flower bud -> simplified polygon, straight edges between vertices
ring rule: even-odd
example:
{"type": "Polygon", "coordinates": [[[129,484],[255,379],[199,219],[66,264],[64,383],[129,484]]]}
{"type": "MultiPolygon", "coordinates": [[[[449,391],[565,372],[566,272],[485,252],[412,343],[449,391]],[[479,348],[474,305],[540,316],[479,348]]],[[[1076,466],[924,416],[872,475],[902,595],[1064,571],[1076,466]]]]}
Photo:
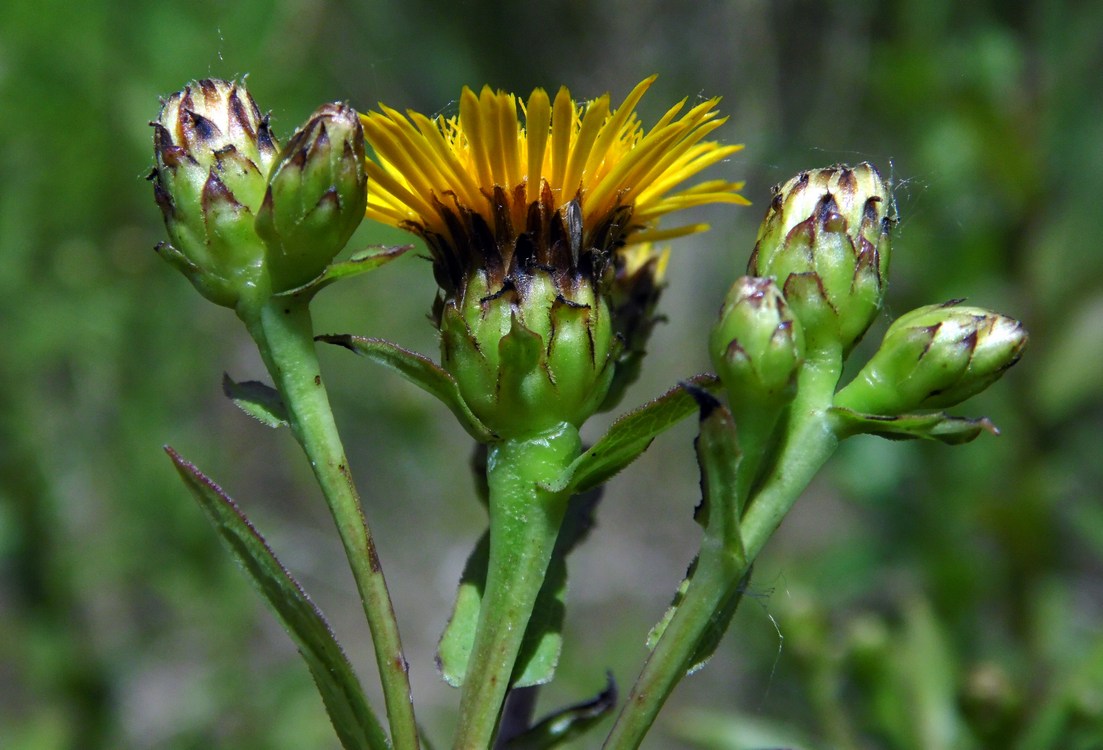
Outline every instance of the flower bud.
{"type": "Polygon", "coordinates": [[[887,278],[892,220],[888,215],[889,192],[876,168],[863,162],[855,167],[840,166],[801,173],[777,189],[764,220],[749,265],[750,275],[771,277],[777,281],[802,324],[811,350],[837,343],[846,354],[867,330],[881,307],[887,278]]]}
{"type": "Polygon", "coordinates": [[[204,296],[221,305],[234,307],[243,294],[250,294],[267,284],[264,265],[266,248],[255,232],[254,219],[265,193],[267,175],[278,151],[267,121],[243,86],[233,82],[205,79],[188,85],[165,101],[157,121],[152,123],[156,164],[150,176],[173,246],[159,245],[162,255],[183,272],[204,296]]]}
{"type": "Polygon", "coordinates": [[[597,411],[608,393],[614,370],[613,334],[608,306],[589,283],[559,284],[554,275],[538,270],[531,274],[518,274],[499,289],[492,289],[481,272],[470,278],[462,298],[447,300],[441,312],[442,364],[456,379],[463,399],[474,414],[502,439],[541,432],[567,421],[576,427],[597,411]]]}
{"type": "Polygon", "coordinates": [[[729,291],[720,312],[720,318],[710,333],[709,350],[715,368],[729,394],[734,410],[741,404],[754,404],[756,408],[775,409],[789,402],[795,393],[795,380],[804,357],[804,342],[801,327],[773,280],[749,276],[738,279],[729,291]]]}
{"type": "Polygon", "coordinates": [[[352,108],[340,103],[329,103],[318,108],[303,127],[294,134],[281,153],[269,177],[266,192],[256,220],[256,228],[269,250],[268,260],[273,289],[278,292],[297,288],[317,277],[345,245],[362,220],[367,202],[367,185],[363,131],[358,114],[352,108]]]}
{"type": "Polygon", "coordinates": [[[950,407],[982,391],[999,378],[1003,372],[1017,362],[1027,341],[1027,334],[1019,321],[980,308],[960,305],[960,300],[923,307],[904,314],[890,326],[879,349],[854,380],[836,395],[835,405],[868,414],[893,415],[919,409],[940,409],[950,407]]]}

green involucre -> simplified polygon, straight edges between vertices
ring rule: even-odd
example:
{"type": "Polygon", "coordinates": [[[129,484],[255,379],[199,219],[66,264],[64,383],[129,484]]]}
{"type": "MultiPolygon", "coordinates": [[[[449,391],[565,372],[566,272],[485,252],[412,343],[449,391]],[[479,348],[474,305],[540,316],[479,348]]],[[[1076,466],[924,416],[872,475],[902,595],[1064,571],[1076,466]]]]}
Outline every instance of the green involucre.
{"type": "Polygon", "coordinates": [[[233,307],[244,296],[264,296],[268,287],[265,269],[265,246],[254,230],[255,215],[264,197],[267,176],[278,149],[267,122],[244,87],[234,82],[206,79],[192,83],[166,100],[154,126],[155,168],[150,176],[173,246],[160,246],[163,256],[184,273],[202,294],[218,304],[233,307]]]}
{"type": "Polygon", "coordinates": [[[759,404],[775,406],[789,403],[795,393],[796,376],[804,358],[804,339],[801,327],[775,283],[769,278],[740,277],[731,288],[721,309],[720,317],[710,332],[709,349],[712,361],[733,402],[754,401],[759,404]]]}
{"type": "Polygon", "coordinates": [[[563,422],[578,427],[602,405],[613,377],[615,350],[608,306],[587,281],[573,285],[561,284],[549,273],[539,270],[513,278],[500,290],[491,290],[482,271],[472,276],[460,298],[447,301],[441,314],[442,366],[452,374],[469,409],[500,438],[517,437],[541,432],[563,422]]]}

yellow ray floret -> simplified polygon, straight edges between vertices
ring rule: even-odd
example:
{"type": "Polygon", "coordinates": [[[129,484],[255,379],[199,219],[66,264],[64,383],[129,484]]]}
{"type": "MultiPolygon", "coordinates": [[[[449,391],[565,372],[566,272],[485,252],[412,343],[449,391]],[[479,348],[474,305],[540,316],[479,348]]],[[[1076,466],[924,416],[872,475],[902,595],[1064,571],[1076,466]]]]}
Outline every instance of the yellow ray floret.
{"type": "Polygon", "coordinates": [[[719,100],[711,98],[684,112],[685,100],[668,110],[655,126],[645,131],[634,109],[654,79],[654,75],[638,84],[616,110],[611,109],[609,94],[579,105],[564,86],[552,101],[543,89],[536,89],[522,105],[514,95],[484,87],[479,94],[465,87],[460,98],[458,117],[431,119],[415,112],[404,114],[386,106],[362,117],[366,139],[376,155],[366,164],[370,180],[367,217],[424,234],[448,236],[450,215],[460,208],[481,215],[492,228],[507,217],[515,236],[525,231],[528,206],[550,194],[554,212],[578,198],[586,231],[629,206],[632,224],[624,228],[624,243],[676,236],[708,228],[700,224],[657,232],[656,221],[670,212],[707,203],[748,203],[739,193],[743,183],[714,180],[681,189],[684,182],[743,147],[739,145],[724,146],[704,138],[726,121],[714,110],[719,100]]]}

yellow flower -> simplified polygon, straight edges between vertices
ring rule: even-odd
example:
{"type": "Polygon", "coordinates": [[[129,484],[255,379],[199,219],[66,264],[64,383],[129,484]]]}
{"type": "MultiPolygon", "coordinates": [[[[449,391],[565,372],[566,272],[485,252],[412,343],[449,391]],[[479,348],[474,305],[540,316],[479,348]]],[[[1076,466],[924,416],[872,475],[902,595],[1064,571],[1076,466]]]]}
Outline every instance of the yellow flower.
{"type": "Polygon", "coordinates": [[[674,106],[649,131],[641,125],[634,109],[655,77],[642,81],[614,111],[608,95],[578,105],[562,87],[553,101],[539,88],[522,105],[514,95],[484,87],[478,95],[465,87],[459,101],[459,116],[430,118],[385,107],[362,117],[365,136],[375,155],[366,162],[369,181],[367,217],[419,234],[428,245],[440,290],[432,315],[441,333],[441,363],[456,381],[467,406],[499,437],[526,435],[566,423],[577,427],[598,410],[610,408],[636,376],[651,331],[668,255],[651,250],[651,242],[707,229],[701,224],[659,230],[657,221],[673,211],[709,203],[745,203],[740,184],[716,179],[685,188],[684,182],[742,148],[704,140],[725,121],[715,110],[718,100],[712,98],[686,110],[685,100],[674,106]]]}
{"type": "Polygon", "coordinates": [[[678,236],[707,229],[702,223],[659,231],[657,221],[670,212],[708,203],[748,203],[738,192],[744,184],[712,179],[685,189],[683,182],[742,148],[703,140],[727,119],[716,116],[717,99],[709,99],[685,111],[685,99],[673,107],[648,131],[633,110],[654,79],[654,75],[638,84],[615,111],[607,94],[580,106],[563,87],[552,102],[545,91],[537,88],[522,106],[514,95],[484,87],[479,94],[465,87],[459,101],[459,117],[431,119],[414,111],[405,115],[385,106],[363,117],[365,136],[376,156],[367,166],[370,181],[367,217],[422,235],[434,256],[440,281],[446,292],[459,291],[472,270],[485,269],[500,281],[521,261],[557,268],[568,267],[599,279],[612,255],[624,245],[678,236]]]}

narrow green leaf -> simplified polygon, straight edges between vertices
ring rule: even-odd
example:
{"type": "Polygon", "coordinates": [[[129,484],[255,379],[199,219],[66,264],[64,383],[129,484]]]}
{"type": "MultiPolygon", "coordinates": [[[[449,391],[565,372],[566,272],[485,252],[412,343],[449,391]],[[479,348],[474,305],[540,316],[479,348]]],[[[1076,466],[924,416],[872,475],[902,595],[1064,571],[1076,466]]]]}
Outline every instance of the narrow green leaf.
{"type": "Polygon", "coordinates": [[[545,684],[553,680],[562,650],[567,584],[567,571],[565,557],[557,550],[550,561],[544,581],[535,603],[518,656],[511,680],[511,687],[529,687],[545,684]]]}
{"type": "Polygon", "coordinates": [[[727,595],[708,623],[687,666],[687,674],[691,674],[704,666],[714,653],[730,624],[751,575],[744,548],[740,524],[744,500],[738,493],[737,473],[740,459],[736,427],[731,413],[722,403],[701,389],[689,388],[700,408],[700,431],[695,444],[701,476],[702,504],[697,520],[705,527],[705,540],[698,575],[728,588],[727,595]],[[737,584],[731,588],[732,575],[741,575],[737,584]]]}
{"type": "Polygon", "coordinates": [[[928,439],[950,444],[969,443],[985,431],[997,436],[1000,432],[988,418],[974,419],[955,417],[943,413],[923,414],[907,414],[895,416],[864,414],[840,407],[832,407],[829,412],[836,423],[836,431],[840,437],[849,437],[858,434],[872,434],[891,440],[928,439]]]}
{"type": "Polygon", "coordinates": [[[276,428],[289,425],[286,408],[278,391],[274,388],[258,381],[236,382],[224,373],[222,384],[224,394],[248,415],[269,427],[276,428]]]}
{"type": "Polygon", "coordinates": [[[320,281],[320,285],[327,285],[337,280],[365,273],[376,269],[396,259],[414,247],[413,245],[393,246],[381,246],[372,246],[356,252],[351,255],[348,260],[331,264],[324,272],[320,281]]]}
{"type": "Polygon", "coordinates": [[[722,606],[710,620],[700,640],[686,669],[686,675],[693,674],[703,668],[715,653],[727,630],[742,599],[750,579],[751,571],[749,568],[737,586],[729,593],[722,606]]]}
{"type": "Polygon", "coordinates": [[[377,245],[355,252],[347,260],[330,264],[320,275],[303,286],[281,293],[282,296],[305,294],[312,296],[322,289],[337,281],[366,273],[374,270],[399,257],[414,247],[413,245],[395,246],[377,245]]]}
{"type": "Polygon", "coordinates": [[[556,711],[541,720],[530,729],[506,742],[504,750],[549,750],[577,738],[600,722],[615,706],[617,701],[617,687],[610,673],[604,690],[593,698],[556,711]]]}
{"type": "Polygon", "coordinates": [[[339,739],[346,750],[379,750],[391,746],[377,718],[368,706],[357,678],[322,614],[295,580],[277,559],[263,538],[229,497],[212,481],[170,447],[165,449],[183,480],[219,533],[226,545],[272,608],[296,644],[310,670],[339,739]]]}
{"type": "Polygon", "coordinates": [[[464,427],[477,441],[486,442],[494,438],[494,434],[471,412],[462,398],[454,378],[445,370],[426,356],[405,349],[391,342],[382,339],[361,337],[342,334],[317,336],[316,340],[344,347],[396,372],[438,399],[454,413],[464,427]]]}
{"type": "MultiPolygon", "coordinates": [[[[652,401],[620,417],[603,437],[571,464],[555,486],[550,488],[554,491],[568,490],[575,495],[600,485],[629,465],[647,449],[656,436],[697,411],[697,403],[683,385],[679,385],[652,401]]],[[[717,389],[720,383],[713,375],[697,375],[687,380],[686,384],[706,389],[717,389]]]]}
{"type": "Polygon", "coordinates": [[[679,585],[670,604],[664,613],[663,617],[650,629],[646,641],[647,650],[653,650],[666,630],[683,599],[689,587],[692,576],[699,560],[695,556],[685,576],[679,585]]]}
{"type": "Polygon", "coordinates": [[[689,392],[696,398],[700,409],[700,429],[695,445],[701,477],[702,502],[697,514],[697,520],[705,529],[706,537],[716,541],[743,564],[746,558],[740,531],[740,522],[744,500],[738,496],[737,474],[740,458],[735,422],[729,410],[715,398],[703,390],[690,387],[689,392]]]}
{"type": "MultiPolygon", "coordinates": [[[[750,580],[751,569],[748,570],[724,600],[722,605],[714,614],[702,632],[700,640],[685,667],[687,675],[697,672],[707,664],[718,647],[732,620],[750,580]]],[[[648,649],[653,650],[675,615],[690,586],[699,561],[695,558],[662,619],[649,631],[646,643],[648,649]]]]}

